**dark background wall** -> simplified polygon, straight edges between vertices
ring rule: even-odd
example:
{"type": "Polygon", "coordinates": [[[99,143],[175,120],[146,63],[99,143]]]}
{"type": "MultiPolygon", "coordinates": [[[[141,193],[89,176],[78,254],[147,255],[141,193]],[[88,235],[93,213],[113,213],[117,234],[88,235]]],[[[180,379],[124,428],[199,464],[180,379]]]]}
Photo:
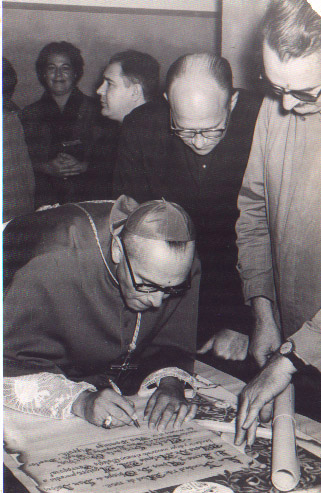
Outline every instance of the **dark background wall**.
{"type": "Polygon", "coordinates": [[[223,0],[222,15],[222,55],[228,59],[233,69],[234,83],[235,87],[254,88],[258,75],[258,57],[259,47],[257,41],[257,33],[259,24],[265,12],[270,0],[223,0]]]}
{"type": "Polygon", "coordinates": [[[191,12],[131,9],[94,9],[90,12],[81,8],[71,9],[67,7],[61,10],[32,5],[14,8],[7,1],[3,8],[3,54],[11,61],[17,72],[19,80],[14,99],[21,108],[38,99],[42,91],[35,74],[34,63],[41,48],[49,42],[65,40],[71,42],[81,49],[85,62],[85,72],[79,86],[86,94],[92,95],[99,84],[103,70],[112,54],[128,48],[132,48],[149,53],[158,59],[162,68],[162,77],[166,72],[169,66],[178,56],[188,52],[207,51],[220,52],[221,25],[220,12],[191,12]]]}

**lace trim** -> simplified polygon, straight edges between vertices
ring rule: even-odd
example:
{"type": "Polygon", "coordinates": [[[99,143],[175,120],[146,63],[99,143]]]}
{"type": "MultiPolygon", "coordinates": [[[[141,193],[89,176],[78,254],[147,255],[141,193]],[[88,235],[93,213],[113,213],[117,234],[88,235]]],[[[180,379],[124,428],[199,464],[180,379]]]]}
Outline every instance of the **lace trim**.
{"type": "Polygon", "coordinates": [[[185,397],[189,398],[193,398],[196,394],[197,382],[195,378],[188,373],[183,370],[176,367],[168,367],[156,371],[147,376],[142,383],[139,390],[138,394],[141,396],[148,396],[152,394],[155,390],[155,385],[158,387],[161,379],[167,377],[171,376],[176,378],[190,385],[191,389],[185,389],[185,397]]]}
{"type": "Polygon", "coordinates": [[[77,383],[69,380],[63,375],[44,372],[42,373],[13,377],[4,377],[3,382],[3,391],[4,405],[12,409],[22,412],[30,414],[58,419],[64,419],[74,416],[71,412],[72,405],[79,395],[85,390],[94,391],[98,390],[94,386],[86,382],[81,382],[77,383]]]}

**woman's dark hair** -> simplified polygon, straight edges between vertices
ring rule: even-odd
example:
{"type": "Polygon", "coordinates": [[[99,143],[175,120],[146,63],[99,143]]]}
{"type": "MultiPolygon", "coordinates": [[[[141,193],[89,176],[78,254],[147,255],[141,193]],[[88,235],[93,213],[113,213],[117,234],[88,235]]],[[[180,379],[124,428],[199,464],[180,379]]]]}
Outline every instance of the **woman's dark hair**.
{"type": "Polygon", "coordinates": [[[48,61],[50,55],[65,55],[69,57],[71,65],[75,74],[75,86],[79,81],[83,74],[84,61],[81,54],[80,50],[70,43],[63,41],[59,42],[53,42],[48,44],[41,50],[39,54],[35,65],[36,67],[37,76],[41,84],[46,88],[46,83],[44,77],[45,69],[47,65],[48,61]]]}

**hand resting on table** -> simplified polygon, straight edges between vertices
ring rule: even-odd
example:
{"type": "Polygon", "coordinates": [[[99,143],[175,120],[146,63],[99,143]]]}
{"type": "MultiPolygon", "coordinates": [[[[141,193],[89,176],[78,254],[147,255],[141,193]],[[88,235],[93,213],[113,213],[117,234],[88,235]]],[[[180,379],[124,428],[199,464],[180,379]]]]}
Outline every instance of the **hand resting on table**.
{"type": "Polygon", "coordinates": [[[144,414],[144,419],[148,420],[149,429],[156,429],[161,432],[168,428],[179,429],[183,423],[184,424],[192,420],[195,416],[197,409],[197,405],[186,401],[184,394],[184,386],[176,377],[166,377],[161,380],[158,388],[150,398],[146,406],[144,414]]]}
{"type": "MultiPolygon", "coordinates": [[[[161,432],[169,428],[178,429],[184,423],[191,421],[195,416],[197,409],[196,404],[186,402],[184,394],[184,386],[179,380],[173,377],[167,377],[162,379],[158,388],[149,399],[146,406],[144,414],[144,419],[148,421],[148,425],[150,429],[156,429],[161,432]]],[[[135,408],[133,403],[127,398],[118,394],[113,390],[108,388],[100,391],[93,392],[86,390],[80,394],[73,404],[72,409],[73,414],[80,417],[97,426],[103,426],[107,416],[112,416],[112,427],[117,427],[131,424],[135,413],[135,408]]]]}

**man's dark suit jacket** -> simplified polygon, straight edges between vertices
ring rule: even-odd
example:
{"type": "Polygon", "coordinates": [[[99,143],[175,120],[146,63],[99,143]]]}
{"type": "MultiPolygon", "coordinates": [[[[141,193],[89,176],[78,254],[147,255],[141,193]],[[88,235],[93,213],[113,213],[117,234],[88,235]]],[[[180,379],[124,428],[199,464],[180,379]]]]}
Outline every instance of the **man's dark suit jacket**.
{"type": "Polygon", "coordinates": [[[250,320],[248,311],[243,302],[239,278],[235,268],[237,257],[235,241],[235,223],[238,216],[237,198],[248,159],[256,120],[262,98],[240,89],[238,101],[233,111],[227,132],[223,140],[206,156],[200,156],[195,153],[178,137],[171,135],[170,126],[169,106],[166,102],[148,103],[136,109],[124,119],[120,140],[118,159],[114,175],[113,193],[115,198],[123,192],[140,202],[162,198],[178,203],[191,215],[197,229],[198,249],[202,265],[199,329],[204,331],[223,328],[238,329],[247,333],[250,320]]]}

